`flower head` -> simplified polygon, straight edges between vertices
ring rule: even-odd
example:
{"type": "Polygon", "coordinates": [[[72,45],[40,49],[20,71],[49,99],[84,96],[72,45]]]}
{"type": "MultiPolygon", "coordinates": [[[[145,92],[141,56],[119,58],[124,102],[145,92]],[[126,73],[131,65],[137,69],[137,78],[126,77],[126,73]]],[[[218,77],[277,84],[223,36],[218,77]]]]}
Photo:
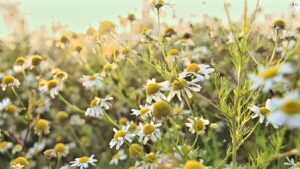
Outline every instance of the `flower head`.
{"type": "Polygon", "coordinates": [[[1,86],[3,91],[5,91],[7,87],[15,87],[13,86],[19,87],[20,83],[19,80],[14,77],[15,76],[9,75],[7,75],[3,77],[2,80],[1,86]]]}
{"type": "Polygon", "coordinates": [[[73,161],[69,162],[71,163],[71,167],[79,168],[81,169],[88,168],[90,164],[91,165],[95,166],[95,164],[97,161],[97,159],[94,159],[94,155],[89,156],[91,157],[84,156],[77,158],[73,161]]]}

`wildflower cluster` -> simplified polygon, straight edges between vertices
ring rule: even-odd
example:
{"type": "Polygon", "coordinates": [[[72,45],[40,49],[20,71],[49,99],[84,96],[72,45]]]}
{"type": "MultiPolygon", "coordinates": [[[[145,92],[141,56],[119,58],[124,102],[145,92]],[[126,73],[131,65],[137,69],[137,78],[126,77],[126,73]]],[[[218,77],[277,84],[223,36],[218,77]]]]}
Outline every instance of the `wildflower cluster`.
{"type": "MultiPolygon", "coordinates": [[[[252,15],[248,14],[246,0],[243,19],[234,23],[231,19],[228,4],[224,4],[229,22],[207,16],[200,24],[182,21],[178,24],[172,24],[161,22],[160,18],[174,6],[171,1],[161,0],[147,0],[143,9],[142,16],[132,13],[120,17],[120,25],[107,21],[101,21],[98,28],[91,27],[84,33],[72,31],[61,25],[53,25],[53,31],[43,29],[30,32],[24,24],[23,29],[15,28],[18,36],[13,36],[8,39],[0,39],[0,78],[1,82],[0,101],[0,168],[24,169],[37,168],[58,168],[62,169],[77,168],[180,169],[196,169],[227,168],[234,169],[281,168],[300,169],[300,82],[299,78],[300,56],[300,44],[299,27],[294,28],[285,18],[264,23],[254,22],[259,10],[258,2],[252,15]]],[[[9,3],[0,3],[0,13],[10,21],[14,20],[18,23],[25,20],[17,9],[17,4],[9,3]]]]}

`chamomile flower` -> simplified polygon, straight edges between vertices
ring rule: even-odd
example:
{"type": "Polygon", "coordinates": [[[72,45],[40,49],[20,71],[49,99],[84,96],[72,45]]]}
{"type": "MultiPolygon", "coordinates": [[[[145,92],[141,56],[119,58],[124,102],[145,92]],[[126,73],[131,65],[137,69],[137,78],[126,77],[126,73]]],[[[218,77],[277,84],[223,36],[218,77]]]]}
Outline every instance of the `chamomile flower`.
{"type": "Polygon", "coordinates": [[[174,48],[172,49],[170,49],[167,54],[167,56],[169,59],[169,60],[173,62],[177,60],[175,59],[178,59],[182,57],[182,55],[180,51],[178,49],[174,48]]]}
{"type": "Polygon", "coordinates": [[[14,145],[10,142],[4,141],[1,141],[0,144],[0,153],[4,153],[5,152],[9,150],[7,149],[9,149],[14,145]]]}
{"type": "Polygon", "coordinates": [[[209,78],[209,74],[215,71],[214,70],[214,69],[209,66],[210,65],[204,64],[198,64],[193,63],[189,64],[186,68],[185,71],[180,73],[180,76],[183,78],[187,77],[194,76],[198,79],[202,81],[202,80],[207,79],[209,78]]]}
{"type": "Polygon", "coordinates": [[[108,110],[111,106],[111,103],[109,101],[113,100],[113,97],[112,97],[108,95],[104,98],[100,98],[96,97],[92,100],[90,104],[90,108],[87,109],[85,113],[86,116],[98,117],[103,115],[104,111],[104,110],[108,110]]]}
{"type": "Polygon", "coordinates": [[[95,164],[97,161],[97,159],[94,159],[94,155],[89,156],[91,157],[84,156],[79,158],[77,158],[73,161],[70,162],[72,168],[73,167],[82,169],[90,167],[88,166],[91,165],[95,166],[95,164]]]}
{"type": "Polygon", "coordinates": [[[30,58],[30,69],[31,69],[35,67],[39,66],[43,59],[43,57],[39,55],[32,55],[30,58]]]}
{"type": "Polygon", "coordinates": [[[167,100],[169,101],[176,96],[181,102],[182,100],[181,96],[184,94],[186,94],[188,98],[192,98],[192,92],[199,92],[201,88],[201,86],[196,83],[200,81],[198,78],[188,81],[182,77],[178,77],[180,78],[173,80],[171,90],[168,96],[167,100]]]}
{"type": "Polygon", "coordinates": [[[48,134],[50,131],[50,122],[48,120],[44,119],[39,119],[36,123],[34,127],[34,130],[35,134],[39,135],[40,136],[43,134],[48,134]]]}
{"type": "Polygon", "coordinates": [[[180,104],[176,103],[173,109],[175,110],[173,111],[175,115],[187,115],[191,114],[191,110],[188,110],[184,109],[184,104],[182,101],[180,104]]]}
{"type": "Polygon", "coordinates": [[[57,143],[54,148],[54,152],[56,153],[57,157],[61,158],[59,157],[64,157],[68,155],[69,151],[69,149],[65,144],[61,143],[57,143]]]}
{"type": "Polygon", "coordinates": [[[125,160],[127,157],[127,155],[126,155],[124,150],[121,150],[119,151],[115,154],[113,155],[112,160],[108,163],[111,165],[118,165],[118,164],[120,160],[125,160]]]}
{"type": "Polygon", "coordinates": [[[151,153],[145,154],[144,159],[143,161],[138,161],[136,164],[137,169],[155,169],[157,166],[157,162],[158,158],[156,154],[153,152],[149,152],[151,153]]]}
{"type": "Polygon", "coordinates": [[[118,65],[117,67],[117,64],[113,63],[106,63],[103,67],[101,74],[102,77],[105,77],[110,74],[113,70],[117,69],[118,65]]]}
{"type": "Polygon", "coordinates": [[[68,78],[68,74],[60,69],[58,68],[55,69],[51,71],[51,72],[53,76],[54,79],[62,80],[63,81],[67,79],[68,78]]]}
{"type": "Polygon", "coordinates": [[[269,119],[271,123],[281,124],[289,126],[291,128],[300,128],[300,122],[299,124],[300,118],[300,93],[298,92],[291,92],[286,94],[283,98],[272,98],[271,102],[271,106],[272,112],[270,115],[269,119]]]}
{"type": "Polygon", "coordinates": [[[300,169],[300,157],[299,159],[296,163],[295,160],[292,158],[290,158],[286,157],[286,158],[288,162],[286,162],[283,164],[289,166],[289,169],[300,169]]]}
{"type": "Polygon", "coordinates": [[[148,80],[146,85],[145,88],[147,96],[146,100],[148,104],[149,103],[151,103],[154,99],[155,101],[162,100],[166,100],[166,97],[162,92],[169,90],[169,83],[170,82],[166,81],[160,83],[156,82],[155,78],[150,80],[148,80]]]}
{"type": "Polygon", "coordinates": [[[137,135],[139,138],[139,142],[145,144],[149,141],[152,140],[150,141],[156,142],[161,137],[161,133],[160,129],[161,123],[156,123],[156,124],[152,121],[149,123],[144,123],[146,124],[141,123],[139,124],[138,129],[137,135]]]}
{"type": "Polygon", "coordinates": [[[29,167],[29,163],[27,159],[23,157],[18,157],[16,158],[11,161],[11,168],[14,169],[27,169],[29,167]]]}
{"type": "Polygon", "coordinates": [[[62,82],[56,79],[51,79],[53,80],[49,80],[47,81],[41,80],[39,83],[39,89],[43,94],[48,93],[52,99],[56,97],[59,93],[59,91],[61,91],[63,87],[62,83],[60,83],[62,82]]]}
{"type": "Polygon", "coordinates": [[[172,6],[170,3],[165,0],[150,0],[150,1],[149,5],[153,8],[158,10],[163,7],[166,6],[172,6]]]}
{"type": "Polygon", "coordinates": [[[284,63],[282,64],[281,64],[269,67],[259,66],[258,68],[259,72],[256,76],[256,74],[250,74],[249,77],[251,79],[252,83],[252,88],[255,89],[260,88],[258,87],[263,86],[263,91],[267,92],[268,91],[278,82],[279,83],[286,83],[286,79],[284,77],[285,74],[288,74],[293,72],[294,70],[291,64],[289,63],[284,63]]]}
{"type": "Polygon", "coordinates": [[[7,87],[12,87],[16,86],[18,88],[20,84],[19,80],[14,77],[14,76],[11,75],[7,75],[3,77],[2,80],[1,86],[3,91],[5,91],[7,87]]]}
{"type": "Polygon", "coordinates": [[[151,117],[151,107],[146,104],[147,105],[142,106],[141,104],[139,107],[141,109],[131,109],[132,112],[131,115],[134,115],[138,117],[139,115],[142,119],[146,119],[147,117],[151,117]]]}
{"type": "Polygon", "coordinates": [[[32,146],[34,147],[29,148],[29,149],[26,155],[26,158],[31,158],[36,155],[40,153],[45,147],[46,145],[46,141],[44,140],[40,140],[42,141],[37,142],[32,146]]]}
{"type": "Polygon", "coordinates": [[[189,131],[193,134],[195,133],[201,135],[205,133],[206,125],[210,124],[208,123],[210,122],[202,117],[198,118],[200,117],[196,117],[194,118],[189,118],[188,121],[190,122],[186,123],[186,125],[189,129],[189,131]]]}
{"type": "Polygon", "coordinates": [[[131,143],[135,135],[136,134],[129,133],[128,130],[128,126],[123,126],[122,129],[118,130],[115,128],[112,130],[115,132],[114,137],[110,142],[109,144],[111,149],[112,148],[115,146],[118,151],[119,149],[124,143],[126,141],[130,143],[131,143]]]}
{"type": "Polygon", "coordinates": [[[96,89],[99,89],[103,87],[103,79],[99,73],[96,73],[96,74],[89,76],[85,75],[84,74],[82,78],[80,78],[80,80],[85,88],[87,89],[91,89],[92,87],[96,87],[96,89]]]}
{"type": "Polygon", "coordinates": [[[28,66],[27,62],[25,58],[26,57],[21,56],[17,58],[15,62],[15,66],[14,64],[13,69],[15,72],[20,72],[27,68],[28,66]]]}
{"type": "MultiPolygon", "coordinates": [[[[271,100],[269,99],[268,98],[265,104],[265,106],[259,107],[258,107],[255,105],[251,106],[250,109],[255,114],[251,117],[254,118],[255,118],[259,117],[259,122],[262,123],[265,121],[267,126],[269,124],[269,120],[268,117],[271,112],[271,100]]],[[[278,124],[272,123],[274,127],[274,128],[278,128],[278,124]]]]}
{"type": "Polygon", "coordinates": [[[189,160],[185,163],[184,168],[185,169],[203,169],[206,167],[202,164],[203,163],[195,160],[189,160]]]}

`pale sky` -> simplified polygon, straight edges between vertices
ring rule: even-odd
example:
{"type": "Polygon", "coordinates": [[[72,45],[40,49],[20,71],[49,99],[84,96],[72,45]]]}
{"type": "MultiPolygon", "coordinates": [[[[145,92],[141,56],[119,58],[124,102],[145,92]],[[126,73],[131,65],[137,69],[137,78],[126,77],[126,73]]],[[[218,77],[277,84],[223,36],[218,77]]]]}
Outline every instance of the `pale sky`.
{"type": "MultiPolygon", "coordinates": [[[[134,11],[141,10],[142,4],[142,0],[21,0],[21,8],[26,18],[31,30],[43,25],[49,26],[52,22],[59,22],[68,25],[69,28],[75,31],[85,31],[90,26],[95,26],[102,20],[111,20],[116,22],[119,15],[127,16],[128,12],[139,13],[134,11]]],[[[223,8],[224,4],[224,0],[169,0],[173,5],[174,3],[177,16],[187,19],[191,19],[191,14],[197,14],[199,17],[193,17],[194,20],[200,20],[203,14],[207,14],[224,18],[225,14],[223,8]]],[[[290,5],[294,0],[260,0],[260,3],[266,13],[273,13],[279,16],[290,10],[290,5]]],[[[226,0],[232,4],[231,16],[238,18],[241,16],[243,8],[243,0],[226,0]]],[[[0,17],[0,36],[5,35],[8,31],[3,21],[2,17],[0,17]]],[[[250,8],[254,8],[256,0],[248,0],[250,8]]],[[[164,19],[171,22],[170,19],[164,19]]],[[[10,1],[8,0],[0,0],[1,1],[10,1]]]]}

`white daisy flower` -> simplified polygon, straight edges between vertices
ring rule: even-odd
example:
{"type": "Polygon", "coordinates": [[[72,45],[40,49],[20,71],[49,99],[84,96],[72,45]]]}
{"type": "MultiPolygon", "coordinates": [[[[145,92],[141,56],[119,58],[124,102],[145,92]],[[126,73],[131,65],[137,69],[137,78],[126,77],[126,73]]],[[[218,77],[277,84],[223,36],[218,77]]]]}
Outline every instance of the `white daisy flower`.
{"type": "Polygon", "coordinates": [[[112,160],[108,163],[111,165],[118,165],[119,161],[121,160],[125,160],[127,157],[127,155],[126,155],[124,150],[121,150],[119,151],[115,154],[114,155],[112,158],[112,160]]]}
{"type": "Polygon", "coordinates": [[[159,83],[157,83],[155,79],[151,79],[153,80],[148,80],[146,85],[145,88],[147,96],[146,100],[148,104],[149,103],[151,103],[154,99],[155,101],[162,100],[166,100],[166,98],[164,94],[162,92],[169,90],[169,83],[170,82],[166,81],[159,83]]]}
{"type": "Polygon", "coordinates": [[[16,86],[18,88],[20,84],[19,80],[14,77],[14,76],[11,75],[7,75],[3,77],[2,80],[1,86],[3,91],[5,91],[7,87],[12,87],[16,86]]]}
{"type": "Polygon", "coordinates": [[[283,164],[289,166],[289,169],[300,169],[300,157],[299,159],[296,163],[295,161],[292,157],[291,159],[287,157],[286,158],[288,162],[286,162],[283,164]]]}
{"type": "Polygon", "coordinates": [[[27,68],[29,68],[30,64],[24,57],[21,56],[17,58],[15,63],[13,67],[13,70],[16,72],[21,72],[27,68]]]}
{"type": "Polygon", "coordinates": [[[100,98],[96,97],[92,100],[90,104],[90,108],[87,109],[85,113],[86,116],[98,117],[103,115],[104,111],[104,110],[108,110],[111,106],[111,103],[109,101],[113,100],[113,97],[112,97],[108,95],[104,98],[100,98]]]}
{"type": "Polygon", "coordinates": [[[5,152],[9,150],[7,149],[9,149],[14,145],[10,142],[4,141],[1,141],[0,144],[0,153],[5,153],[5,152]]]}
{"type": "Polygon", "coordinates": [[[287,125],[291,128],[300,128],[300,122],[299,124],[300,118],[300,93],[298,92],[291,92],[287,94],[282,98],[272,98],[271,105],[272,112],[270,115],[269,119],[271,123],[287,125]]]}
{"type": "MultiPolygon", "coordinates": [[[[262,123],[265,121],[266,122],[266,126],[268,125],[270,121],[269,121],[268,117],[271,112],[271,101],[270,99],[266,99],[268,100],[266,101],[265,106],[261,107],[257,107],[256,105],[251,106],[250,109],[250,110],[255,113],[254,114],[252,117],[253,119],[259,117],[259,122],[262,123]]],[[[275,127],[273,128],[278,128],[278,124],[274,123],[273,125],[273,123],[271,124],[275,127]]]]}
{"type": "Polygon", "coordinates": [[[214,70],[214,69],[209,66],[210,65],[202,64],[198,64],[193,63],[189,64],[186,68],[185,71],[180,73],[179,76],[183,78],[188,77],[194,76],[201,81],[205,79],[209,79],[209,74],[215,71],[214,70]]]}
{"type": "Polygon", "coordinates": [[[180,104],[176,103],[174,107],[174,111],[172,111],[176,114],[174,115],[187,115],[191,114],[191,110],[185,110],[184,108],[184,104],[182,101],[180,104]]]}
{"type": "Polygon", "coordinates": [[[29,162],[26,158],[22,157],[18,157],[14,159],[11,161],[11,169],[27,169],[29,166],[29,162]]]}
{"type": "Polygon", "coordinates": [[[91,157],[84,156],[79,158],[77,158],[73,161],[70,162],[72,168],[73,167],[82,169],[90,167],[88,166],[91,165],[95,166],[95,164],[97,161],[97,159],[94,159],[94,155],[89,156],[91,157]]]}
{"type": "Polygon", "coordinates": [[[137,161],[136,166],[137,169],[156,169],[157,167],[157,160],[160,159],[156,156],[159,156],[155,153],[151,152],[147,154],[146,154],[144,158],[144,161],[137,161]]]}
{"type": "Polygon", "coordinates": [[[179,78],[174,80],[172,83],[171,91],[170,92],[167,99],[169,102],[173,97],[177,96],[180,101],[182,101],[181,95],[184,94],[185,94],[189,97],[187,98],[192,98],[192,92],[199,92],[201,88],[201,86],[197,84],[196,83],[200,81],[198,78],[194,79],[195,80],[189,81],[185,80],[183,77],[179,77],[179,78]]]}
{"type": "Polygon", "coordinates": [[[0,103],[0,111],[1,111],[7,108],[7,106],[9,106],[11,102],[9,98],[4,98],[0,103]]]}
{"type": "Polygon", "coordinates": [[[153,116],[151,114],[151,108],[150,106],[146,104],[147,105],[141,106],[143,105],[138,106],[141,108],[139,109],[131,109],[132,112],[131,115],[134,115],[138,117],[139,116],[143,119],[147,119],[145,118],[153,116]]]}
{"type": "Polygon", "coordinates": [[[150,140],[154,142],[156,142],[159,138],[160,140],[161,134],[160,129],[161,123],[156,123],[156,124],[152,121],[149,123],[144,123],[146,124],[139,123],[138,129],[137,136],[139,136],[139,142],[143,142],[141,143],[145,144],[150,140]]]}
{"type": "Polygon", "coordinates": [[[63,88],[63,87],[62,83],[58,80],[57,79],[53,79],[48,81],[42,80],[39,82],[39,89],[42,94],[48,93],[52,99],[56,97],[63,88]]]}
{"type": "Polygon", "coordinates": [[[59,143],[55,145],[54,150],[56,154],[59,158],[62,157],[64,157],[68,155],[69,153],[69,147],[62,143],[59,143]]]}
{"type": "Polygon", "coordinates": [[[209,120],[207,120],[202,117],[198,118],[200,117],[196,117],[194,118],[189,118],[188,121],[190,122],[186,123],[186,125],[189,129],[189,131],[193,134],[195,133],[201,135],[205,133],[206,125],[210,124],[209,123],[209,120]]]}
{"type": "Polygon", "coordinates": [[[80,81],[84,84],[82,85],[87,89],[91,89],[89,88],[96,87],[98,89],[102,88],[103,86],[103,79],[99,73],[97,73],[95,74],[90,76],[84,75],[81,79],[80,77],[80,81]]]}
{"type": "Polygon", "coordinates": [[[115,132],[114,137],[110,142],[109,144],[111,149],[112,148],[115,146],[118,151],[121,145],[122,146],[124,143],[126,141],[130,143],[131,143],[135,135],[135,134],[130,133],[128,132],[129,126],[122,126],[122,129],[118,130],[115,128],[112,130],[115,132]]]}
{"type": "Polygon", "coordinates": [[[249,77],[250,78],[252,82],[252,86],[251,87],[252,89],[256,89],[260,87],[261,86],[263,86],[263,91],[265,92],[269,91],[273,87],[275,83],[287,83],[286,79],[284,77],[285,74],[288,74],[293,72],[294,70],[291,64],[289,63],[285,63],[270,67],[259,66],[258,68],[259,72],[258,75],[254,74],[250,74],[249,77]]]}

